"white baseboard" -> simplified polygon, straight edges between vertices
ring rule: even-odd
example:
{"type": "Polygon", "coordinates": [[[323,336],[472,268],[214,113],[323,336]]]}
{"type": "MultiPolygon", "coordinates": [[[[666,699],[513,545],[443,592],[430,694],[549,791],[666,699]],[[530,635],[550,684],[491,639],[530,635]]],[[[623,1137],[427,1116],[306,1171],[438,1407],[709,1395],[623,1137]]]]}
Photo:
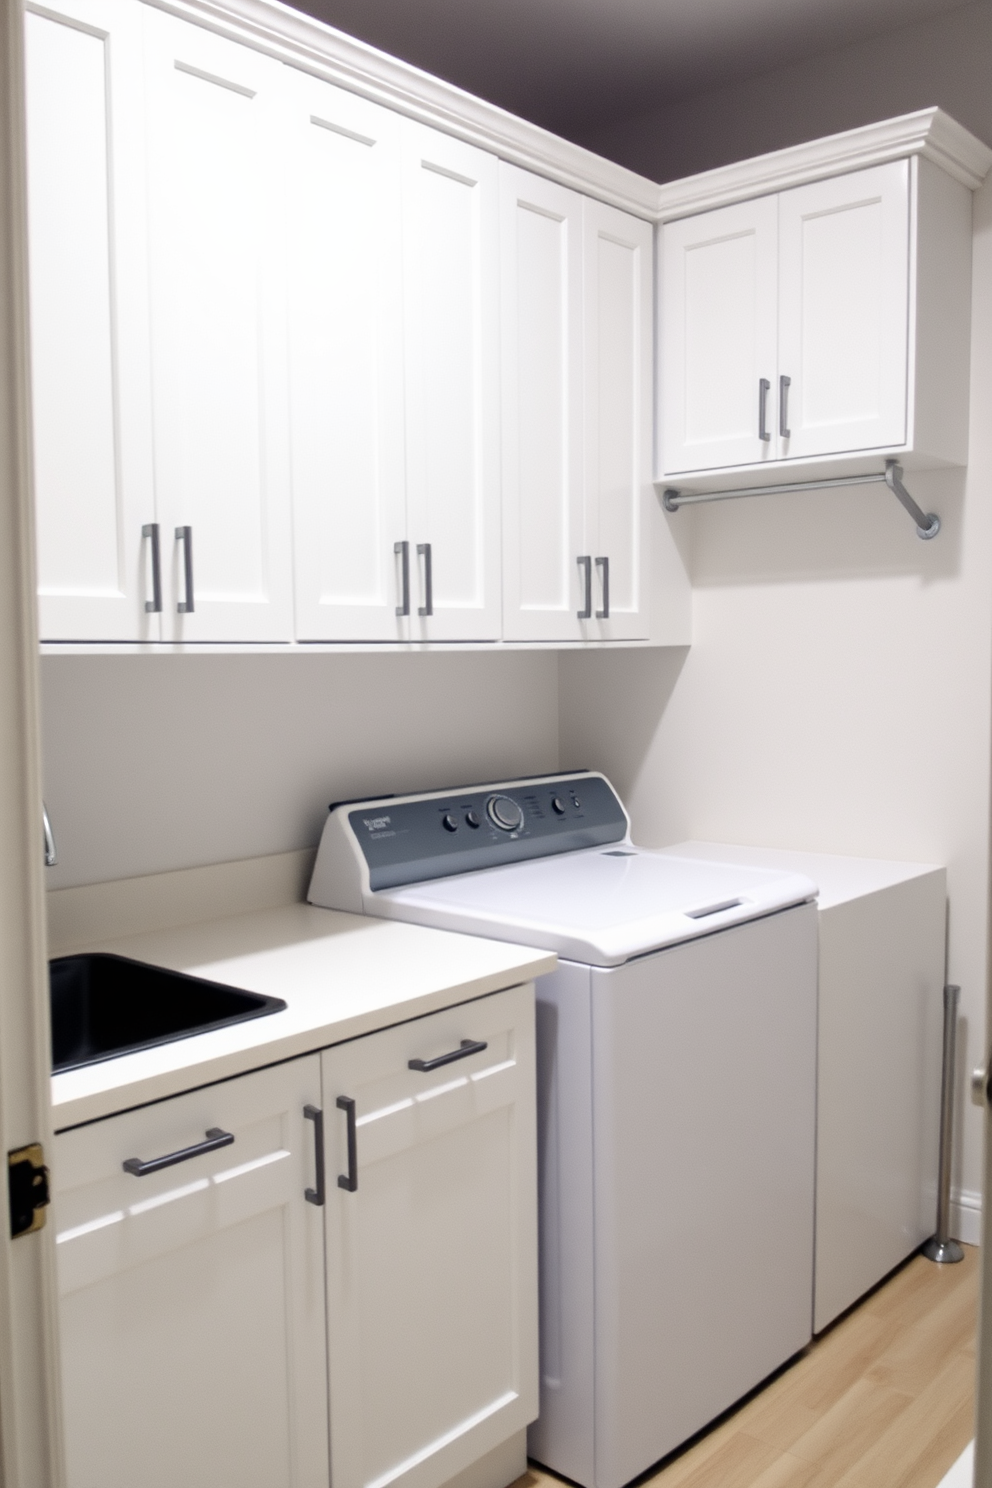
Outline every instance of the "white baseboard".
{"type": "Polygon", "coordinates": [[[982,1196],[980,1192],[964,1190],[953,1190],[951,1198],[950,1231],[953,1237],[966,1244],[977,1246],[981,1243],[981,1226],[982,1196]]]}
{"type": "Polygon", "coordinates": [[[304,849],[275,855],[49,891],[47,895],[49,955],[66,955],[99,941],[272,908],[304,900],[316,850],[304,849]]]}
{"type": "Polygon", "coordinates": [[[937,1488],[972,1488],[974,1464],[974,1441],[966,1447],[964,1451],[941,1481],[937,1488]]]}

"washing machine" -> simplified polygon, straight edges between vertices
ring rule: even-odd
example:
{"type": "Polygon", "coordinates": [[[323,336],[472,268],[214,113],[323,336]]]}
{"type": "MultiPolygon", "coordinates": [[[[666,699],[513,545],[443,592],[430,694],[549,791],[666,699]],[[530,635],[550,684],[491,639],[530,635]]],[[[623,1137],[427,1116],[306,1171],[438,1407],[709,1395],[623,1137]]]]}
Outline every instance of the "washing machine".
{"type": "Polygon", "coordinates": [[[335,805],[326,821],[308,895],[311,903],[553,949],[560,965],[537,986],[539,1156],[541,1405],[528,1445],[533,1459],[586,1488],[619,1488],[669,1454],[796,1354],[812,1337],[817,933],[814,883],[799,874],[652,852],[632,843],[628,815],[605,775],[585,771],[335,805]]]}

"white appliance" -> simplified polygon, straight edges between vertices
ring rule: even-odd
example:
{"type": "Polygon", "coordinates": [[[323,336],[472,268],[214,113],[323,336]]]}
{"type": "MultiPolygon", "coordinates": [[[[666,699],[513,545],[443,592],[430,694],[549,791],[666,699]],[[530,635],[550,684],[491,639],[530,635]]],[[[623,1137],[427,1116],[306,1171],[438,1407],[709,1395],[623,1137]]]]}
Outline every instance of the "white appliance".
{"type": "Polygon", "coordinates": [[[536,945],[559,952],[560,969],[538,982],[541,1269],[541,1410],[528,1441],[533,1458],[588,1488],[619,1488],[666,1455],[804,1347],[812,1335],[817,930],[814,883],[802,875],[645,851],[632,845],[626,812],[604,775],[586,772],[332,806],[308,892],[311,903],[536,945]]]}

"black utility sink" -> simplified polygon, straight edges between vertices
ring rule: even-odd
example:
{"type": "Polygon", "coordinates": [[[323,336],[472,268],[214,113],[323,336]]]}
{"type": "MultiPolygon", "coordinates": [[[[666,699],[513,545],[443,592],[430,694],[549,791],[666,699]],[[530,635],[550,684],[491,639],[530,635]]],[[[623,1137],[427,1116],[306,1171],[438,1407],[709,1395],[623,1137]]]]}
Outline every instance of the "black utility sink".
{"type": "Polygon", "coordinates": [[[59,1072],[286,1009],[286,1002],[107,953],[91,953],[53,959],[49,962],[53,1069],[59,1072]]]}

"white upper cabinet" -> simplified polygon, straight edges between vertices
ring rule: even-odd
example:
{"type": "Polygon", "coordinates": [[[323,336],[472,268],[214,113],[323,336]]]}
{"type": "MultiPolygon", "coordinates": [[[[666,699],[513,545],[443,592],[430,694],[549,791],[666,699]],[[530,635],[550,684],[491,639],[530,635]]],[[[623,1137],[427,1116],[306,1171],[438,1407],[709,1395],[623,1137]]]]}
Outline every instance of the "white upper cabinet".
{"type": "Polygon", "coordinates": [[[509,639],[543,641],[639,639],[648,636],[644,566],[644,503],[650,498],[651,280],[651,225],[508,165],[501,165],[504,635],[509,639]]]}
{"type": "Polygon", "coordinates": [[[400,162],[401,119],[395,114],[305,74],[287,69],[288,116],[285,139],[290,379],[289,383],[297,639],[398,641],[407,637],[408,622],[404,615],[404,552],[394,548],[406,541],[400,162]]]}
{"type": "Polygon", "coordinates": [[[584,450],[587,548],[593,561],[591,591],[584,608],[593,612],[584,623],[585,639],[632,640],[648,636],[645,549],[646,503],[654,499],[651,484],[652,331],[652,229],[650,224],[587,198],[583,201],[584,363],[584,450]]]}
{"type": "Polygon", "coordinates": [[[159,639],[160,630],[152,579],[152,535],[142,533],[155,519],[152,477],[146,296],[140,9],[106,0],[67,0],[61,5],[25,15],[26,50],[30,305],[40,633],[54,639],[159,639]]]}
{"type": "Polygon", "coordinates": [[[501,162],[502,470],[504,637],[514,640],[581,640],[583,594],[581,556],[586,553],[582,441],[583,359],[582,198],[573,191],[501,162]]]}
{"type": "Polygon", "coordinates": [[[828,460],[839,474],[877,469],[887,455],[918,466],[966,463],[971,220],[971,190],[925,158],[914,157],[842,174],[667,224],[662,228],[658,478],[764,465],[793,468],[805,461],[811,472],[828,460]]]}
{"type": "Polygon", "coordinates": [[[279,641],[292,637],[291,521],[286,417],[283,229],[277,113],[284,68],[256,52],[148,7],[145,13],[152,366],[156,495],[166,581],[165,637],[181,641],[279,641]]]}
{"type": "Polygon", "coordinates": [[[779,456],[791,458],[902,444],[906,439],[909,239],[909,161],[898,162],[786,191],[779,196],[779,342],[774,414],[779,456]]]}
{"type": "Polygon", "coordinates": [[[497,158],[442,133],[408,121],[403,129],[403,215],[407,500],[411,579],[411,638],[415,640],[496,640],[500,636],[499,387],[499,235],[497,158]]]}
{"type": "Polygon", "coordinates": [[[664,226],[661,249],[660,371],[664,468],[669,471],[752,463],[773,457],[771,392],[777,361],[776,197],[766,197],[712,211],[664,226]]]}

